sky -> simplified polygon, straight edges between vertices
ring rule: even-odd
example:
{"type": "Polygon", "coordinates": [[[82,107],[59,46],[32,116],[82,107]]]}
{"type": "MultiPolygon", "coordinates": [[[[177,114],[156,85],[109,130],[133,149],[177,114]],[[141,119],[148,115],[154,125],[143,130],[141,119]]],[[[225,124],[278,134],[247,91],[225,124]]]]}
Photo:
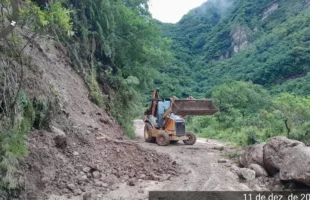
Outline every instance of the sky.
{"type": "Polygon", "coordinates": [[[176,23],[190,10],[201,5],[202,4],[208,0],[149,0],[149,7],[150,11],[152,14],[153,18],[154,18],[162,22],[169,23],[176,23]]]}

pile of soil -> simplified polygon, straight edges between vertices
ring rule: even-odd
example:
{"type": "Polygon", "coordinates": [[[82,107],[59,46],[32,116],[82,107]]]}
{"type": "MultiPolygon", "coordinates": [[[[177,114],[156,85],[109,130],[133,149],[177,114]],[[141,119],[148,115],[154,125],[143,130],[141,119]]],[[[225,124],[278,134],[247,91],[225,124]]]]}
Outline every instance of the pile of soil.
{"type": "Polygon", "coordinates": [[[127,182],[128,185],[134,186],[137,181],[146,180],[153,180],[160,181],[165,180],[169,175],[177,175],[178,168],[168,156],[164,154],[159,154],[153,150],[147,150],[135,144],[127,144],[120,141],[116,141],[104,139],[96,139],[96,133],[88,131],[83,133],[81,132],[70,132],[66,134],[68,143],[65,149],[57,148],[55,144],[55,134],[43,131],[35,131],[29,136],[30,154],[24,162],[24,178],[26,191],[25,195],[26,199],[41,199],[46,198],[51,195],[82,195],[87,192],[105,194],[107,191],[116,189],[116,184],[122,182],[127,182]]]}
{"type": "Polygon", "coordinates": [[[118,182],[126,182],[130,185],[135,185],[136,181],[147,180],[163,180],[170,176],[175,175],[178,168],[166,154],[159,154],[154,151],[144,149],[133,142],[128,141],[126,135],[116,121],[108,113],[91,102],[88,97],[89,93],[88,89],[80,75],[73,70],[68,54],[64,48],[52,40],[44,39],[36,39],[34,43],[25,49],[26,53],[32,57],[32,69],[27,69],[27,74],[24,81],[23,90],[31,98],[55,100],[59,107],[58,111],[51,116],[49,130],[34,131],[28,134],[29,150],[29,155],[22,163],[20,185],[24,187],[20,199],[34,200],[39,199],[45,199],[52,195],[82,196],[89,192],[102,194],[115,188],[118,182]],[[64,140],[60,146],[57,141],[58,133],[52,131],[53,126],[60,131],[64,140]]]}

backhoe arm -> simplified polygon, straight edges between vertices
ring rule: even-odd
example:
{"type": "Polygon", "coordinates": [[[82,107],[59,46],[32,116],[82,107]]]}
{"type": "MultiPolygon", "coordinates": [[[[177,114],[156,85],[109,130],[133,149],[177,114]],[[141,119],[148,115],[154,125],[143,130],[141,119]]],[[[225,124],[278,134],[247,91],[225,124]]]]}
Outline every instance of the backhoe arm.
{"type": "MultiPolygon", "coordinates": [[[[155,116],[156,112],[155,114],[157,105],[158,104],[156,100],[155,102],[153,99],[151,106],[152,111],[152,115],[155,116]]],[[[155,99],[159,99],[160,98],[159,95],[159,89],[155,89],[155,91],[153,93],[152,98],[155,99]]]]}
{"type": "Polygon", "coordinates": [[[152,99],[151,103],[146,111],[145,111],[144,115],[146,116],[150,115],[155,116],[156,112],[157,102],[155,99],[159,99],[160,98],[159,95],[159,89],[155,89],[152,95],[152,99]]]}

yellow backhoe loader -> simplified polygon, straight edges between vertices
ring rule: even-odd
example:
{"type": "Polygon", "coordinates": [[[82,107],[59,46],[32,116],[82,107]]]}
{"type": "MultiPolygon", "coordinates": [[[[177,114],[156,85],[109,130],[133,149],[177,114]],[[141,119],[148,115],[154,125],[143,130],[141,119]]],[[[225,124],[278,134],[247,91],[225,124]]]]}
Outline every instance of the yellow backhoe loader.
{"type": "Polygon", "coordinates": [[[185,116],[202,115],[211,115],[215,114],[218,110],[213,104],[212,100],[197,100],[192,97],[184,100],[178,99],[177,97],[167,98],[160,98],[159,93],[159,89],[156,89],[153,93],[151,103],[146,111],[145,110],[144,117],[145,126],[144,131],[144,137],[146,142],[157,142],[158,145],[162,146],[166,146],[170,143],[174,143],[181,140],[187,145],[193,145],[196,141],[196,137],[194,133],[190,132],[186,132],[185,127],[185,116]]]}

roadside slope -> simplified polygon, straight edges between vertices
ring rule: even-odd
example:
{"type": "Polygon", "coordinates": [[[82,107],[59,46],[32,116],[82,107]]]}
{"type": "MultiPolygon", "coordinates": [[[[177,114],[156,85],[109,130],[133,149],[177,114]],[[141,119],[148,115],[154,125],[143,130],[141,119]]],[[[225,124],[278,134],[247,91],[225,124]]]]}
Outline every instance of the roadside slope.
{"type": "Polygon", "coordinates": [[[147,151],[143,148],[129,141],[118,123],[102,109],[93,104],[88,98],[88,90],[83,80],[72,68],[66,50],[56,42],[47,38],[42,38],[26,48],[26,52],[31,58],[32,68],[27,69],[23,90],[30,98],[51,102],[53,109],[50,118],[50,126],[45,130],[32,131],[28,136],[29,150],[29,155],[22,163],[20,183],[24,188],[20,199],[65,199],[73,196],[80,198],[86,195],[90,195],[92,199],[100,199],[107,191],[114,190],[118,182],[134,182],[139,179],[152,180],[162,175],[161,171],[166,171],[170,174],[174,172],[170,158],[165,155],[160,155],[153,151],[147,151]],[[153,158],[145,164],[143,160],[153,158]],[[57,138],[61,138],[60,146],[57,138]]]}

